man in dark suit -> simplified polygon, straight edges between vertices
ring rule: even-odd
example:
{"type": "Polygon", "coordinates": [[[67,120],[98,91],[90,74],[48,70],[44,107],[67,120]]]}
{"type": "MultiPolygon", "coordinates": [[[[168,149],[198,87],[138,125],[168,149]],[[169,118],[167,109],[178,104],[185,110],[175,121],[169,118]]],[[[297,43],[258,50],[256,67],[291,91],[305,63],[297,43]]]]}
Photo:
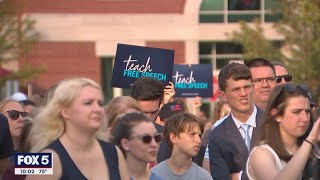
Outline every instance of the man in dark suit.
{"type": "Polygon", "coordinates": [[[209,139],[209,151],[211,175],[215,179],[229,180],[230,179],[247,179],[245,171],[246,160],[247,160],[250,150],[257,143],[259,131],[263,122],[263,111],[253,104],[253,90],[252,75],[249,68],[245,65],[236,63],[232,63],[227,65],[220,70],[218,82],[220,87],[220,97],[229,103],[231,109],[231,113],[223,122],[210,132],[209,139]]]}

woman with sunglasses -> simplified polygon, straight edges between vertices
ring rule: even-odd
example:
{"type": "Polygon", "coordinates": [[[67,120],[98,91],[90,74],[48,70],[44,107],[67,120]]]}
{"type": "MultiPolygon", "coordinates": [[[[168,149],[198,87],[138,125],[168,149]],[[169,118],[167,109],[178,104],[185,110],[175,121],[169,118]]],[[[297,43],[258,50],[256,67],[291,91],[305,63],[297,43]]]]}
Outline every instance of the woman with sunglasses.
{"type": "Polygon", "coordinates": [[[53,175],[50,176],[46,175],[27,176],[27,179],[71,179],[84,180],[88,179],[92,180],[99,179],[126,180],[130,178],[127,175],[124,158],[120,150],[113,145],[102,141],[105,135],[102,130],[105,129],[105,120],[103,104],[103,94],[100,86],[92,80],[85,78],[72,79],[64,80],[58,84],[49,103],[35,116],[33,125],[29,136],[32,148],[30,152],[43,152],[52,153],[53,165],[53,175]]]}
{"type": "Polygon", "coordinates": [[[312,152],[314,146],[318,145],[320,138],[320,121],[319,119],[312,125],[310,121],[310,98],[308,93],[303,86],[292,84],[277,85],[272,92],[267,107],[265,123],[262,132],[261,141],[260,145],[253,149],[247,161],[247,172],[249,179],[255,179],[259,180],[268,179],[288,179],[292,180],[301,179],[304,168],[309,158],[313,158],[315,156],[312,152]]]}
{"type": "Polygon", "coordinates": [[[124,114],[117,118],[113,125],[112,131],[113,139],[113,143],[120,147],[123,152],[125,156],[127,166],[131,180],[161,180],[160,177],[152,173],[148,167],[148,163],[155,162],[158,153],[159,145],[162,139],[162,134],[158,134],[153,122],[146,116],[140,113],[130,113],[124,114]]]}
{"type": "MultiPolygon", "coordinates": [[[[20,140],[19,142],[19,146],[17,150],[17,152],[22,153],[26,153],[30,152],[30,148],[31,150],[29,139],[27,138],[29,134],[31,128],[33,124],[33,119],[35,111],[32,111],[27,117],[23,118],[23,126],[21,132],[20,140]]],[[[26,175],[16,175],[15,172],[15,164],[16,163],[12,162],[9,167],[3,175],[2,178],[2,180],[24,180],[26,177],[26,175]]]]}
{"type": "Polygon", "coordinates": [[[18,102],[12,99],[8,98],[3,100],[0,102],[0,113],[7,117],[9,125],[9,127],[11,135],[13,142],[14,148],[16,151],[19,145],[19,141],[21,133],[21,130],[23,125],[22,121],[24,116],[25,118],[28,114],[24,109],[22,105],[18,102]]]}

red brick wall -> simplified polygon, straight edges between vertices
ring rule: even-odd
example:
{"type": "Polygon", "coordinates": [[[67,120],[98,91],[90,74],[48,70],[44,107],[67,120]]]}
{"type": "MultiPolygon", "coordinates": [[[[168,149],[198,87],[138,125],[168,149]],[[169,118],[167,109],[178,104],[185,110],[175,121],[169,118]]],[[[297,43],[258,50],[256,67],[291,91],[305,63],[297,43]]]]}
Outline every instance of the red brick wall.
{"type": "Polygon", "coordinates": [[[177,64],[185,63],[185,42],[183,41],[147,41],[146,44],[146,46],[159,48],[170,49],[175,50],[175,54],[174,63],[177,64]]]}
{"type": "Polygon", "coordinates": [[[45,90],[57,82],[66,78],[79,77],[86,77],[90,78],[94,80],[100,84],[101,79],[100,66],[100,59],[95,56],[95,46],[93,42],[40,42],[33,48],[26,58],[20,65],[24,64],[26,60],[34,66],[40,65],[44,65],[46,68],[44,72],[36,77],[32,80],[29,81],[39,88],[45,90]]]}
{"type": "Polygon", "coordinates": [[[183,13],[186,0],[27,0],[27,5],[26,12],[45,13],[183,13]]]}

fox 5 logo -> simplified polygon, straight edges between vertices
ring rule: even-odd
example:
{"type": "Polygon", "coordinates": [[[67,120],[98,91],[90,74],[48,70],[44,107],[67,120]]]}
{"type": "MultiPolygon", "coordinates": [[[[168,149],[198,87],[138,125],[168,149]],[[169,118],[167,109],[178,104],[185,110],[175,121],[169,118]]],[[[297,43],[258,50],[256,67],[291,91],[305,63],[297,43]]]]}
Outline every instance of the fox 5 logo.
{"type": "Polygon", "coordinates": [[[15,162],[16,168],[52,168],[52,154],[50,153],[16,153],[15,156],[15,162]]]}

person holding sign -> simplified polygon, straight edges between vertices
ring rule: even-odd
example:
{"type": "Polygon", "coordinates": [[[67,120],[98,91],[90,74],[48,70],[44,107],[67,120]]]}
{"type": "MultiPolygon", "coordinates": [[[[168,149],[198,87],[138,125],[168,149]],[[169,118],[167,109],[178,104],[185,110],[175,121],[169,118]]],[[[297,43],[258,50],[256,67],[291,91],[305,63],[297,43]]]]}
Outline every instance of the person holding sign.
{"type": "MultiPolygon", "coordinates": [[[[174,86],[172,82],[171,81],[169,86],[164,87],[163,83],[160,81],[156,79],[152,78],[138,78],[134,83],[131,89],[131,97],[133,97],[137,101],[140,106],[141,109],[144,113],[146,115],[152,120],[155,122],[158,116],[158,113],[162,105],[168,103],[172,98],[175,95],[174,86]]],[[[155,123],[157,130],[162,133],[163,131],[163,126],[157,123],[155,123]]]]}
{"type": "Polygon", "coordinates": [[[129,179],[125,165],[125,162],[121,151],[113,145],[105,142],[99,139],[105,139],[105,120],[103,104],[103,94],[100,86],[92,80],[85,78],[72,79],[64,80],[58,84],[49,103],[44,108],[34,119],[34,124],[30,132],[30,136],[32,144],[31,152],[52,153],[53,175],[45,175],[27,176],[27,180],[34,179],[78,179],[76,180],[88,179],[92,180],[99,179],[125,180],[129,179]]]}

